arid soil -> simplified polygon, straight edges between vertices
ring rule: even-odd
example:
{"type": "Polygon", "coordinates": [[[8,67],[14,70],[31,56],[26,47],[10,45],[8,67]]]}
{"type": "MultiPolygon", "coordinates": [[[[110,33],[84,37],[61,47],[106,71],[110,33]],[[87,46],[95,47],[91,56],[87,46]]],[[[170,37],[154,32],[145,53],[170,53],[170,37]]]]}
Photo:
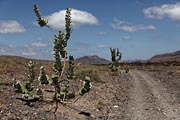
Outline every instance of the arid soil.
{"type": "MultiPolygon", "coordinates": [[[[33,103],[33,106],[23,105],[25,103],[15,98],[22,96],[19,94],[15,93],[13,88],[11,79],[15,75],[9,74],[0,74],[0,118],[2,120],[180,120],[180,67],[178,66],[148,67],[138,68],[140,67],[134,67],[127,73],[123,70],[118,74],[113,76],[108,69],[97,68],[100,66],[97,66],[96,68],[100,77],[103,82],[92,82],[92,90],[83,97],[78,100],[74,103],[65,105],[59,104],[58,111],[57,109],[56,116],[54,113],[55,103],[51,102],[40,102],[40,101],[33,103]]],[[[19,75],[20,79],[24,77],[21,73],[21,77],[16,71],[15,77],[19,75]]]]}
{"type": "Polygon", "coordinates": [[[170,93],[167,92],[166,88],[162,85],[160,81],[157,81],[157,79],[153,77],[142,71],[138,71],[136,70],[129,73],[131,74],[134,84],[133,82],[134,88],[133,86],[132,91],[129,96],[131,98],[129,106],[130,110],[126,113],[133,113],[129,115],[129,118],[136,120],[141,120],[145,119],[152,120],[158,119],[156,120],[166,120],[164,119],[171,120],[175,119],[178,120],[180,117],[180,105],[175,97],[174,101],[173,98],[174,96],[170,93]]]}

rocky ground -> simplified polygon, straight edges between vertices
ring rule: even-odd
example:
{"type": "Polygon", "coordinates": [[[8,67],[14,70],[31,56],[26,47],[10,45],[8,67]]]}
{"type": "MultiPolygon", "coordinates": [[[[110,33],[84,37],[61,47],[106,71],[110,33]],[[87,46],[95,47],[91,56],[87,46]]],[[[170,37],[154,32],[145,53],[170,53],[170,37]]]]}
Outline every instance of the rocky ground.
{"type": "MultiPolygon", "coordinates": [[[[51,102],[37,102],[33,103],[33,106],[29,106],[25,105],[21,100],[16,99],[17,97],[21,97],[21,95],[14,92],[11,79],[15,75],[12,73],[4,74],[0,73],[0,119],[3,120],[180,120],[180,71],[179,66],[162,66],[158,67],[154,66],[142,67],[144,68],[133,67],[128,74],[123,71],[119,74],[112,76],[109,70],[100,68],[98,69],[98,73],[100,77],[103,82],[93,82],[92,85],[93,85],[92,90],[83,97],[78,100],[74,103],[65,105],[59,104],[58,111],[57,109],[56,116],[54,113],[55,103],[51,102]]],[[[23,79],[23,75],[17,72],[16,71],[16,75],[23,79]]]]}

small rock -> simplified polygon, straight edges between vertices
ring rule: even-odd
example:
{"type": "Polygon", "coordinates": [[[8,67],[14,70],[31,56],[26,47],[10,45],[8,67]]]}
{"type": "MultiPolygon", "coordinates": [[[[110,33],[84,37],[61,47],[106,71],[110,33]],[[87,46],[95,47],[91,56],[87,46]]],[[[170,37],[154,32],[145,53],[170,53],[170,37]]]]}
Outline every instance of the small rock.
{"type": "Polygon", "coordinates": [[[116,108],[120,107],[117,105],[112,106],[115,108],[116,108]]]}

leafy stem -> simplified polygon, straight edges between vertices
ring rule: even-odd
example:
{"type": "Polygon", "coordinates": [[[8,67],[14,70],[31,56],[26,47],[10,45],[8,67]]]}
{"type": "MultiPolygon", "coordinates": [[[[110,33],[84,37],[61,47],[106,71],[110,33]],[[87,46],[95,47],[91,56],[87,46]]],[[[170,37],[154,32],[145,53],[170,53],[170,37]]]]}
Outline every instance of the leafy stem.
{"type": "Polygon", "coordinates": [[[29,81],[25,84],[21,84],[18,80],[14,79],[13,80],[13,85],[16,91],[17,92],[22,93],[24,98],[20,100],[26,101],[29,104],[34,101],[41,100],[46,100],[46,98],[42,95],[44,95],[43,91],[45,91],[44,89],[45,85],[53,85],[54,89],[53,94],[54,92],[54,96],[52,100],[56,104],[54,113],[57,113],[56,112],[58,108],[58,103],[60,103],[63,105],[67,103],[72,103],[76,101],[82,96],[86,93],[90,91],[91,87],[90,77],[86,76],[84,82],[83,80],[83,85],[81,89],[78,91],[80,96],[76,97],[78,98],[73,101],[68,100],[74,98],[75,98],[75,92],[71,93],[67,90],[71,90],[69,88],[70,78],[71,80],[76,78],[74,72],[74,57],[70,55],[68,58],[67,49],[67,44],[71,36],[72,27],[71,26],[71,9],[67,8],[66,10],[65,21],[65,32],[61,31],[60,30],[58,34],[54,34],[54,32],[52,28],[48,25],[48,20],[44,19],[41,15],[40,13],[37,5],[34,5],[34,9],[33,7],[34,12],[37,17],[37,21],[40,27],[47,27],[54,35],[54,49],[53,47],[54,55],[54,61],[52,69],[53,69],[54,73],[50,78],[47,74],[46,75],[45,68],[41,65],[40,71],[39,78],[38,76],[39,85],[37,89],[36,90],[36,95],[32,92],[35,92],[33,88],[33,82],[35,79],[34,62],[30,61],[28,65],[29,67],[29,77],[28,75],[29,81]],[[67,71],[65,72],[66,68],[67,66],[67,71]],[[66,76],[63,75],[65,74],[66,76]],[[63,78],[66,77],[65,79],[63,78]]]}

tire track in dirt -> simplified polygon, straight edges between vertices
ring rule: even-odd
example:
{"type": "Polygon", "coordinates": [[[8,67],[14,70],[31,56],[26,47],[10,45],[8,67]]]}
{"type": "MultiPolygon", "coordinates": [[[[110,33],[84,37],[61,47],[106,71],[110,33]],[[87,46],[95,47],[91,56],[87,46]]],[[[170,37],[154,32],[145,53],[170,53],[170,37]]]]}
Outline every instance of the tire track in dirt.
{"type": "Polygon", "coordinates": [[[173,97],[171,96],[161,84],[155,81],[152,77],[147,74],[143,72],[138,71],[138,74],[142,74],[142,77],[145,81],[146,79],[147,84],[151,87],[153,93],[156,98],[158,103],[159,103],[159,108],[160,106],[161,110],[166,117],[170,120],[172,119],[175,120],[180,120],[180,108],[179,108],[180,106],[171,104],[172,103],[171,101],[173,97]]]}
{"type": "Polygon", "coordinates": [[[154,80],[153,78],[143,71],[133,70],[130,72],[131,78],[133,81],[133,86],[129,95],[130,99],[128,105],[128,107],[126,115],[127,117],[125,118],[132,120],[180,120],[180,112],[178,106],[177,106],[170,104],[171,96],[167,93],[162,85],[154,80]]]}

